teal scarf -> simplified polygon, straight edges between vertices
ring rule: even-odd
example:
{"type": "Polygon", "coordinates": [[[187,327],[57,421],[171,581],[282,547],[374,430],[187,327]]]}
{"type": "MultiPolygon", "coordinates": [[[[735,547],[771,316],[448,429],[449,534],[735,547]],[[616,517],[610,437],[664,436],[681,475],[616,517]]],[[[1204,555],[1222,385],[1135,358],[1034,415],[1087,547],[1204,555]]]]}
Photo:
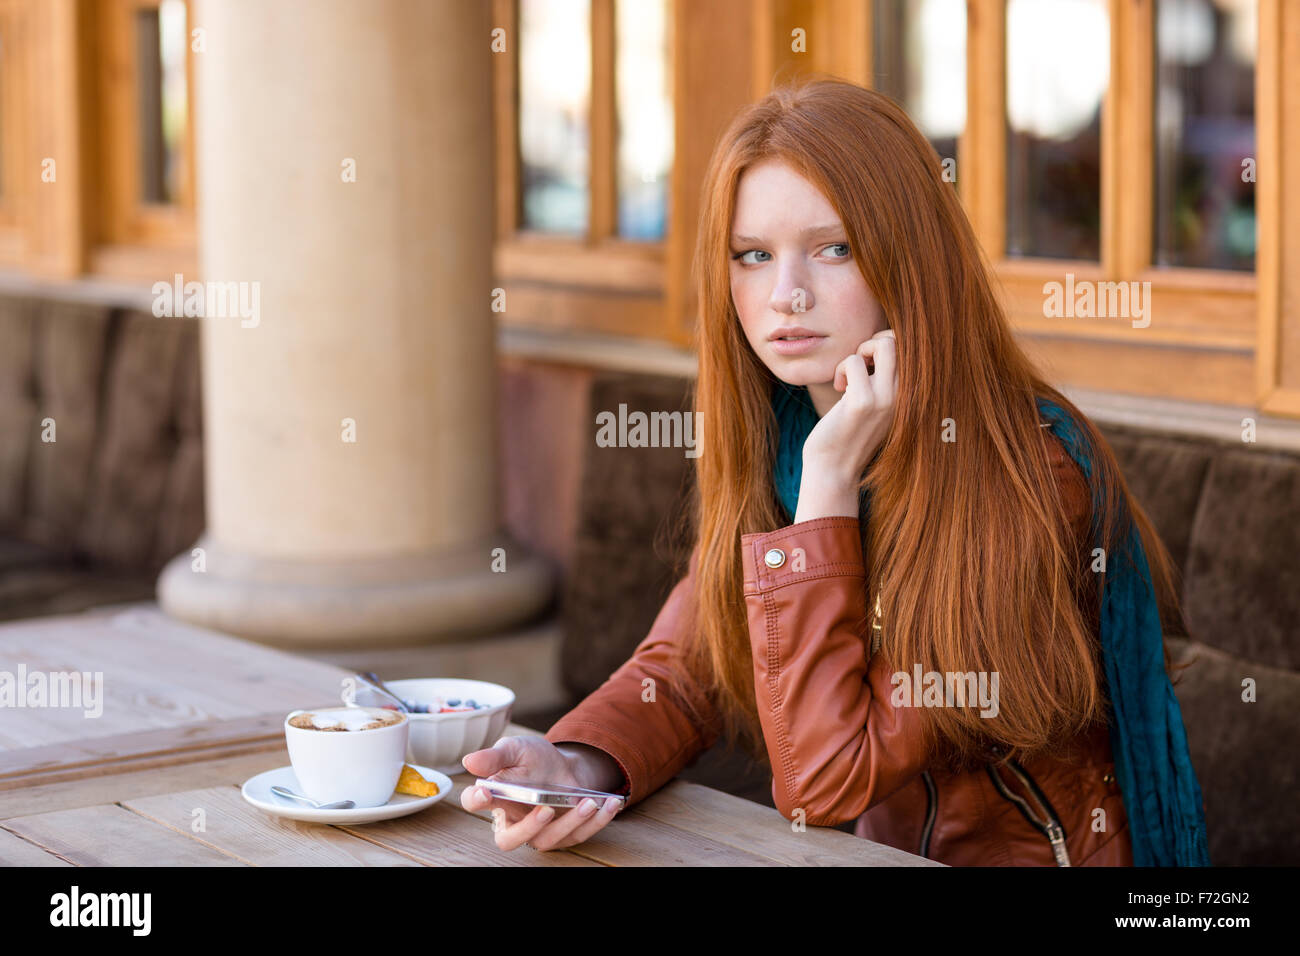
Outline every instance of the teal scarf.
{"type": "MultiPolygon", "coordinates": [[[[1146,556],[1137,529],[1130,520],[1124,547],[1106,557],[1107,567],[1100,622],[1104,675],[1108,691],[1110,740],[1129,827],[1135,866],[1210,866],[1201,792],[1191,761],[1179,704],[1164,668],[1161,623],[1146,556]]],[[[779,447],[774,472],[777,493],[791,521],[796,513],[801,476],[803,443],[819,418],[805,388],[775,383],[772,402],[779,432],[779,447]]],[[[1070,416],[1055,403],[1039,398],[1038,410],[1089,480],[1093,471],[1085,439],[1070,416]]],[[[1099,544],[1099,524],[1094,507],[1093,536],[1099,544]]],[[[863,495],[863,518],[869,514],[869,498],[863,495]]]]}

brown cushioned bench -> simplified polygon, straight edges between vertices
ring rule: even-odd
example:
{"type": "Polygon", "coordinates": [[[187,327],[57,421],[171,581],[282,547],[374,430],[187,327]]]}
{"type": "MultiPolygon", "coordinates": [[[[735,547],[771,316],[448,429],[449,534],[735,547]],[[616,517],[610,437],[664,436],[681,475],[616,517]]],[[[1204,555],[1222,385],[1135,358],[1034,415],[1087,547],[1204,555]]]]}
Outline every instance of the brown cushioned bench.
{"type": "Polygon", "coordinates": [[[18,297],[0,297],[0,620],[72,612],[101,604],[153,599],[157,574],[167,560],[193,545],[203,527],[203,472],[197,322],[102,306],[18,297]],[[45,441],[47,420],[54,421],[53,442],[45,441]]]}

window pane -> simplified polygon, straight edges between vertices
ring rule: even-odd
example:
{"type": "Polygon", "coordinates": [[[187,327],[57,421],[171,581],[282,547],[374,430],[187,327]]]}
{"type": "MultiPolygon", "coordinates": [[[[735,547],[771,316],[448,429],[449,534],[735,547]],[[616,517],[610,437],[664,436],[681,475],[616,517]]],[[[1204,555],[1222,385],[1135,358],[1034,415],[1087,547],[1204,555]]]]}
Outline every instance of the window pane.
{"type": "Polygon", "coordinates": [[[188,118],[186,63],[188,33],[184,0],[162,0],[157,9],[138,10],[136,14],[138,97],[139,114],[141,197],[145,203],[177,203],[182,195],[184,154],[182,149],[188,118]]]}
{"type": "Polygon", "coordinates": [[[1008,138],[1007,143],[1007,255],[1098,260],[1100,251],[1100,114],[1109,74],[1109,25],[1106,0],[1008,0],[1006,25],[1008,138]]]}
{"type": "Polygon", "coordinates": [[[585,234],[588,226],[590,78],[591,34],[588,0],[522,0],[520,4],[519,129],[522,189],[522,227],[557,233],[585,234]]]}
{"type": "Polygon", "coordinates": [[[668,181],[673,153],[673,117],[669,79],[669,21],[667,0],[617,0],[615,19],[617,35],[615,61],[618,128],[618,231],[621,236],[634,239],[661,239],[665,235],[668,181]]]}
{"type": "Polygon", "coordinates": [[[941,157],[955,159],[957,140],[966,126],[966,0],[876,0],[873,6],[873,58],[874,86],[900,103],[941,157]]]}
{"type": "Polygon", "coordinates": [[[1257,39],[1256,0],[1160,0],[1157,6],[1156,57],[1154,261],[1157,265],[1251,270],[1255,269],[1256,234],[1254,166],[1255,149],[1254,94],[1257,39]]]}

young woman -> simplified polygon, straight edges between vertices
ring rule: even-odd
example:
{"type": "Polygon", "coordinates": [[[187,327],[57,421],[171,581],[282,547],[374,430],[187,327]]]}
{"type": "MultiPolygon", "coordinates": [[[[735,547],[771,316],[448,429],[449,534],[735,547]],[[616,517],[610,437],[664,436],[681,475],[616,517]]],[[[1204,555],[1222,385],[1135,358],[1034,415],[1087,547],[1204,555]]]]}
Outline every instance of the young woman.
{"type": "MultiPolygon", "coordinates": [[[[781,88],[740,113],[714,150],[694,260],[700,293],[699,372],[694,401],[707,440],[697,464],[694,546],[687,569],[632,658],[542,738],[509,737],[463,760],[476,775],[614,791],[636,803],[671,779],[723,733],[771,764],[775,805],[786,818],[814,826],[855,822],[856,834],[950,864],[1131,865],[1207,864],[1201,794],[1189,761],[1159,620],[1179,614],[1169,558],[1094,425],[1034,371],[1008,327],[974,234],[931,146],[892,100],[844,81],[817,79],[781,88]]],[[[557,812],[500,801],[469,787],[461,798],[468,810],[499,809],[498,847],[562,848],[589,839],[617,813],[614,801],[557,812]]]]}

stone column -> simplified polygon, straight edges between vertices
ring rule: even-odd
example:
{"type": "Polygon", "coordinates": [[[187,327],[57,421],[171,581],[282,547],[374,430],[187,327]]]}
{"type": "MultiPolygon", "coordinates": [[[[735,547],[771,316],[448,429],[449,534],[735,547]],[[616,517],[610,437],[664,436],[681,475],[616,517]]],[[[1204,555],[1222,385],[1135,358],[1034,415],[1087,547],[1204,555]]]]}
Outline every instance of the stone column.
{"type": "Polygon", "coordinates": [[[271,644],[316,648],[409,645],[510,626],[538,613],[551,599],[552,569],[502,534],[498,521],[495,324],[491,306],[494,205],[489,4],[457,0],[221,0],[198,3],[192,28],[202,28],[204,51],[196,53],[196,147],[200,277],[206,294],[222,282],[236,304],[201,319],[207,522],[200,555],[179,554],[159,578],[159,601],[172,616],[271,644]]]}

